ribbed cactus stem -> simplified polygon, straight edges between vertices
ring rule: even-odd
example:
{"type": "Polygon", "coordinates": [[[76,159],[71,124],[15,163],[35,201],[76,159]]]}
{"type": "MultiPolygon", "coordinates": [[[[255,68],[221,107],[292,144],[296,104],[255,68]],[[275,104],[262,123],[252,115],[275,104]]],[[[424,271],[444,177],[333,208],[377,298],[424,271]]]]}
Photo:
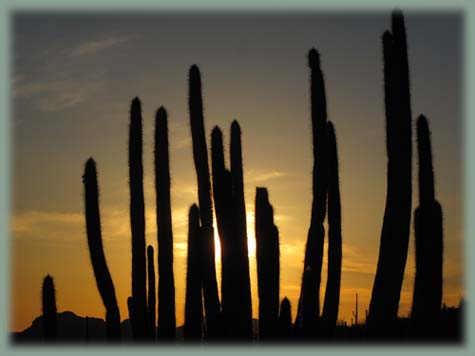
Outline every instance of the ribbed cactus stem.
{"type": "Polygon", "coordinates": [[[154,256],[154,249],[150,244],[147,248],[148,275],[148,316],[150,336],[151,340],[155,340],[156,320],[156,296],[155,279],[154,256]]]}
{"type": "Polygon", "coordinates": [[[218,127],[214,127],[211,136],[212,167],[213,185],[213,192],[216,214],[217,226],[220,240],[221,252],[221,302],[224,336],[232,335],[236,336],[238,324],[237,318],[239,314],[237,304],[239,303],[238,296],[235,292],[236,284],[236,279],[240,272],[236,263],[236,257],[239,247],[234,238],[233,240],[233,219],[232,190],[231,173],[226,169],[225,165],[222,132],[218,127]]]}
{"type": "Polygon", "coordinates": [[[289,300],[286,296],[282,301],[280,307],[280,311],[278,325],[279,329],[278,331],[278,335],[281,340],[285,340],[290,338],[292,329],[291,312],[291,305],[289,300]]]}
{"type": "Polygon", "coordinates": [[[434,177],[432,161],[432,155],[430,137],[430,133],[427,118],[421,114],[417,121],[417,137],[419,169],[419,201],[421,206],[432,203],[435,199],[434,188],[434,177]]]}
{"type": "Polygon", "coordinates": [[[387,196],[376,275],[373,287],[368,317],[368,328],[369,334],[375,337],[390,338],[397,337],[399,332],[397,324],[398,310],[400,296],[407,256],[410,228],[412,189],[412,137],[409,76],[406,39],[406,32],[402,12],[392,12],[392,32],[386,31],[383,36],[385,96],[388,166],[387,171],[387,196]]]}
{"type": "Polygon", "coordinates": [[[102,241],[101,226],[99,204],[99,191],[98,187],[96,165],[91,157],[86,163],[83,178],[85,194],[85,210],[87,237],[90,257],[98,289],[104,305],[106,309],[106,333],[108,341],[116,341],[120,340],[120,313],[117,302],[114,285],[108,268],[104,253],[102,241]]]}
{"type": "Polygon", "coordinates": [[[234,238],[237,242],[238,250],[237,258],[238,262],[237,285],[236,291],[239,302],[240,336],[244,338],[252,338],[252,307],[249,268],[247,231],[246,214],[244,192],[243,167],[241,141],[241,130],[238,122],[234,120],[231,125],[231,135],[230,152],[231,172],[232,188],[235,218],[234,221],[234,238]]]}
{"type": "Polygon", "coordinates": [[[328,177],[327,170],[327,116],[325,88],[319,53],[313,48],[308,55],[309,65],[311,72],[311,112],[314,162],[313,167],[312,198],[311,220],[307,238],[304,264],[304,268],[310,267],[307,278],[302,278],[302,283],[310,283],[310,287],[302,284],[298,307],[296,325],[302,325],[307,335],[316,335],[318,327],[319,315],[319,295],[325,230],[323,225],[326,213],[327,183],[328,177]],[[302,301],[304,291],[308,289],[307,298],[313,298],[307,301],[302,301]],[[300,317],[311,323],[306,325],[305,321],[300,322],[300,317]]]}
{"type": "Polygon", "coordinates": [[[201,232],[205,246],[203,260],[203,284],[205,311],[208,336],[212,338],[216,337],[219,333],[220,305],[216,278],[215,263],[214,231],[213,224],[213,210],[211,198],[211,187],[208,160],[208,154],[205,136],[201,87],[201,77],[200,72],[197,66],[193,65],[190,69],[189,74],[189,100],[190,122],[192,136],[193,156],[195,166],[197,174],[199,207],[201,223],[201,232]]]}
{"type": "Polygon", "coordinates": [[[437,339],[439,334],[439,320],[442,298],[443,276],[443,224],[442,209],[438,201],[434,200],[434,179],[433,174],[430,135],[427,119],[421,115],[417,122],[417,138],[419,157],[419,206],[415,212],[415,232],[416,270],[411,317],[411,337],[422,339],[437,339]]]}
{"type": "Polygon", "coordinates": [[[266,188],[257,187],[255,201],[255,225],[256,251],[258,282],[259,306],[259,336],[261,340],[274,339],[278,336],[279,304],[279,278],[280,274],[279,253],[279,236],[277,227],[274,224],[273,208],[269,201],[268,193],[266,188]]]}
{"type": "Polygon", "coordinates": [[[336,325],[338,314],[340,295],[341,269],[342,259],[341,213],[338,164],[338,157],[336,136],[334,127],[332,123],[328,121],[328,178],[328,224],[329,228],[328,239],[328,272],[324,303],[322,313],[322,323],[328,335],[332,335],[336,325]]]}
{"type": "Polygon", "coordinates": [[[155,180],[156,194],[157,216],[158,261],[158,273],[159,277],[158,290],[158,320],[157,337],[161,339],[174,339],[176,335],[175,300],[174,274],[173,271],[173,240],[170,191],[169,150],[168,137],[167,114],[166,110],[161,106],[156,114],[155,137],[155,180]]]}
{"type": "Polygon", "coordinates": [[[203,243],[200,229],[199,216],[199,209],[195,204],[189,209],[188,242],[187,269],[186,282],[185,316],[184,335],[184,341],[200,341],[202,334],[202,320],[203,316],[202,303],[202,263],[203,243]]]}
{"type": "Polygon", "coordinates": [[[129,144],[129,170],[130,192],[130,216],[132,239],[132,295],[134,307],[135,330],[133,330],[134,339],[139,340],[146,340],[148,324],[147,317],[146,284],[145,227],[144,204],[143,181],[142,148],[142,122],[141,105],[140,101],[137,97],[132,101],[130,115],[129,144]]]}
{"type": "Polygon", "coordinates": [[[43,279],[42,292],[42,307],[43,333],[45,342],[53,342],[57,340],[57,312],[55,294],[55,290],[53,278],[49,274],[43,279]]]}

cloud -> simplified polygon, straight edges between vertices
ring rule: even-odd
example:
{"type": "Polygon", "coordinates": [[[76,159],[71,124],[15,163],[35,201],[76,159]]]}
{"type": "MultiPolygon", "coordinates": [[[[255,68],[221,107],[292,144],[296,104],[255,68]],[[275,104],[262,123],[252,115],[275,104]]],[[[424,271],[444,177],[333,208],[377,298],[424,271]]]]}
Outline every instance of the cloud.
{"type": "Polygon", "coordinates": [[[36,99],[36,106],[40,111],[49,112],[59,111],[68,108],[73,107],[85,101],[96,93],[104,84],[103,80],[82,81],[75,81],[71,79],[55,79],[51,80],[47,79],[35,82],[26,82],[23,77],[21,80],[17,80],[14,84],[13,92],[15,97],[19,99],[28,99],[32,98],[36,99]]]}
{"type": "Polygon", "coordinates": [[[248,182],[261,182],[268,181],[268,180],[280,178],[288,176],[288,173],[283,172],[279,171],[268,171],[260,172],[252,170],[251,170],[247,172],[245,180],[248,182]]]}
{"type": "Polygon", "coordinates": [[[136,38],[136,36],[128,35],[110,35],[109,37],[105,37],[100,39],[94,39],[86,41],[73,48],[68,51],[70,56],[74,57],[86,55],[95,53],[123,44],[132,40],[136,38]]]}

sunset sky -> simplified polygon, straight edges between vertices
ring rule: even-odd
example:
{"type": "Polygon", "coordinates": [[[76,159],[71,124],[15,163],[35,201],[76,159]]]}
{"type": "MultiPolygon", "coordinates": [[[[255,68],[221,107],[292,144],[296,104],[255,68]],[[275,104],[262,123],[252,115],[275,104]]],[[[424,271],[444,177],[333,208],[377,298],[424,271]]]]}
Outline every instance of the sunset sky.
{"type": "MultiPolygon", "coordinates": [[[[185,287],[188,208],[198,201],[187,101],[187,79],[189,66],[196,63],[202,72],[206,132],[209,146],[210,131],[216,124],[223,130],[225,147],[229,148],[230,126],[234,118],[241,124],[254,318],[258,318],[258,305],[254,229],[254,197],[256,185],[267,187],[280,235],[280,297],[288,296],[295,316],[303,264],[305,242],[310,221],[312,156],[308,65],[306,55],[311,46],[319,49],[327,92],[328,117],[335,123],[338,144],[342,214],[343,257],[339,319],[350,322],[357,292],[361,322],[368,307],[376,268],[386,193],[386,157],[381,34],[390,26],[390,13],[183,13],[16,13],[13,24],[12,74],[13,194],[12,217],[11,331],[25,330],[41,312],[41,286],[44,275],[51,274],[55,281],[58,310],[104,318],[105,311],[95,283],[86,240],[82,176],[85,162],[91,156],[97,161],[103,239],[106,257],[115,287],[122,319],[128,319],[126,300],[131,293],[131,243],[129,218],[128,135],[130,101],[137,95],[143,102],[144,178],[147,244],[157,247],[153,158],[154,115],[159,106],[165,106],[169,115],[169,134],[177,325],[183,324],[185,287]]],[[[464,294],[463,279],[462,180],[463,78],[462,17],[457,13],[406,13],[412,96],[413,118],[423,112],[430,121],[437,195],[444,212],[444,303],[456,306],[464,294]]],[[[399,313],[406,316],[410,309],[415,270],[413,226],[399,313]]],[[[413,209],[418,205],[416,145],[413,149],[413,209]]],[[[327,267],[324,259],[321,293],[323,298],[327,267]]],[[[217,269],[220,278],[219,255],[217,269]]]]}

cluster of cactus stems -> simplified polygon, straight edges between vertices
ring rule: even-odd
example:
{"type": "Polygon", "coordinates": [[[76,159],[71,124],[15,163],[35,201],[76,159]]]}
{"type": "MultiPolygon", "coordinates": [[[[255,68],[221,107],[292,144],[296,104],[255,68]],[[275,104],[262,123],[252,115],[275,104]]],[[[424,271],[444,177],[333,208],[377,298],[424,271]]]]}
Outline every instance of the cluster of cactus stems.
{"type": "Polygon", "coordinates": [[[387,169],[387,191],[386,204],[382,229],[378,263],[370,303],[367,325],[369,334],[375,337],[390,338],[397,336],[397,322],[399,302],[407,256],[410,230],[412,187],[412,134],[409,78],[406,33],[403,15],[398,11],[392,13],[392,31],[386,31],[383,35],[384,75],[386,122],[386,140],[388,160],[387,169]]]}
{"type": "Polygon", "coordinates": [[[243,177],[241,143],[241,131],[237,121],[233,121],[231,128],[231,170],[226,169],[225,165],[222,134],[220,129],[216,126],[212,131],[211,139],[213,191],[218,229],[221,244],[222,274],[221,293],[222,291],[221,305],[222,309],[223,337],[230,339],[249,339],[252,335],[252,309],[250,285],[245,206],[243,184],[243,177]]]}
{"type": "MultiPolygon", "coordinates": [[[[277,228],[274,224],[274,219],[273,208],[269,201],[267,188],[257,187],[255,201],[255,225],[256,251],[258,282],[259,308],[259,336],[260,340],[275,339],[279,336],[279,288],[280,266],[279,259],[280,255],[279,250],[279,233],[277,228]]],[[[284,311],[286,314],[285,305],[290,302],[288,300],[284,305],[284,311]]]]}
{"type": "Polygon", "coordinates": [[[202,252],[203,264],[203,288],[207,338],[212,339],[218,337],[221,332],[220,323],[221,317],[215,266],[215,254],[212,198],[207,146],[204,126],[203,107],[201,89],[201,75],[197,65],[192,65],[189,71],[189,110],[192,139],[193,157],[197,175],[199,211],[200,215],[200,232],[202,237],[204,248],[202,252]]]}
{"type": "Polygon", "coordinates": [[[99,202],[99,191],[98,187],[96,165],[91,157],[86,163],[83,177],[84,187],[86,226],[88,244],[91,261],[96,281],[97,286],[106,310],[106,331],[107,339],[111,341],[116,341],[120,340],[120,313],[117,302],[114,286],[106,261],[103,248],[100,217],[99,202]]]}
{"type": "MultiPolygon", "coordinates": [[[[189,70],[189,106],[193,156],[198,182],[198,205],[193,204],[189,210],[184,337],[185,341],[227,339],[244,340],[252,338],[252,312],[241,140],[241,130],[237,121],[231,122],[230,169],[226,169],[222,132],[217,126],[211,131],[212,190],[204,123],[200,70],[194,64],[189,70]],[[213,199],[216,210],[217,226],[221,243],[222,273],[220,302],[216,279],[213,216],[213,199]]],[[[337,143],[334,125],[327,118],[325,87],[318,52],[313,48],[308,55],[311,77],[311,112],[313,143],[313,174],[311,219],[306,244],[303,273],[295,323],[292,326],[290,301],[286,296],[279,305],[279,283],[280,271],[279,232],[274,223],[274,213],[266,188],[257,187],[255,199],[255,226],[259,305],[259,340],[331,337],[336,327],[339,307],[342,257],[341,211],[337,143]],[[324,224],[325,216],[328,220],[328,275],[321,317],[319,296],[325,232],[324,224]]],[[[409,239],[412,185],[411,178],[412,143],[408,61],[404,20],[400,11],[392,14],[392,30],[384,32],[383,39],[387,153],[388,158],[386,203],[377,268],[366,325],[367,337],[374,338],[397,336],[397,314],[409,239]]],[[[131,103],[129,141],[130,211],[132,250],[132,293],[127,302],[134,341],[159,340],[174,340],[176,335],[175,300],[167,111],[162,106],[156,113],[155,140],[155,170],[158,253],[158,313],[155,283],[154,252],[152,245],[145,249],[145,227],[142,152],[142,117],[140,100],[136,97],[131,103]],[[148,298],[146,291],[148,258],[148,298]]],[[[429,338],[436,336],[442,296],[443,238],[441,205],[435,200],[430,133],[427,119],[421,115],[416,123],[419,160],[419,205],[415,212],[416,273],[411,318],[411,335],[416,338],[429,338]]],[[[86,162],[83,178],[87,235],[90,257],[98,289],[106,310],[106,333],[108,341],[118,341],[121,337],[120,315],[112,279],[106,262],[102,241],[96,166],[92,158],[86,162]]],[[[44,339],[51,342],[57,339],[55,290],[52,278],[48,275],[43,282],[42,294],[44,339]]]]}
{"type": "Polygon", "coordinates": [[[173,241],[170,190],[169,153],[167,117],[167,112],[162,106],[157,112],[156,116],[155,139],[155,168],[157,212],[158,258],[158,272],[159,276],[158,293],[158,326],[157,337],[160,339],[175,339],[176,333],[175,304],[175,294],[173,268],[173,241]]]}
{"type": "Polygon", "coordinates": [[[411,336],[420,339],[436,339],[438,335],[439,318],[442,299],[443,243],[442,208],[435,198],[434,179],[429,127],[427,119],[422,115],[417,119],[417,139],[419,163],[419,205],[416,209],[414,215],[416,270],[411,317],[411,336]]]}
{"type": "Polygon", "coordinates": [[[55,290],[53,278],[49,274],[43,279],[42,292],[42,310],[43,332],[44,342],[53,342],[57,340],[57,310],[56,305],[55,290]]]}

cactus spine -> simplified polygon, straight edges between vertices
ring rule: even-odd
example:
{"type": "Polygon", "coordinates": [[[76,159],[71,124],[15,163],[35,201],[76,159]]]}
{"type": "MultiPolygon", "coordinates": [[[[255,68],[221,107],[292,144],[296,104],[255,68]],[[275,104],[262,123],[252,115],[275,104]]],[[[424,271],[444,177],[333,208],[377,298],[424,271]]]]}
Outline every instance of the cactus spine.
{"type": "Polygon", "coordinates": [[[280,273],[279,256],[279,237],[278,230],[274,223],[273,208],[269,202],[268,193],[266,188],[257,187],[255,201],[255,225],[256,251],[258,282],[259,306],[259,336],[261,340],[276,338],[278,334],[279,312],[279,277],[280,273]]]}
{"type": "Polygon", "coordinates": [[[148,317],[150,336],[151,340],[155,340],[156,320],[156,297],[155,280],[154,257],[154,252],[153,248],[150,244],[147,248],[148,275],[148,317]]]}
{"type": "Polygon", "coordinates": [[[332,335],[337,321],[340,296],[341,269],[342,257],[341,215],[338,163],[338,156],[335,130],[332,123],[328,122],[328,176],[328,224],[329,228],[328,237],[328,273],[322,315],[322,323],[326,333],[330,336],[332,335]]]}
{"type": "Polygon", "coordinates": [[[42,307],[43,333],[45,342],[53,342],[57,340],[57,312],[55,294],[55,290],[53,278],[49,274],[43,279],[42,294],[42,307]]]}
{"type": "Polygon", "coordinates": [[[419,205],[415,211],[414,217],[415,223],[416,271],[411,318],[411,333],[413,337],[425,339],[437,338],[442,295],[443,280],[442,276],[443,268],[443,232],[442,209],[434,194],[434,179],[429,126],[426,118],[422,114],[417,121],[417,135],[419,166],[419,205]]]}
{"type": "Polygon", "coordinates": [[[176,332],[175,305],[175,294],[173,268],[173,242],[170,189],[169,156],[167,118],[167,113],[162,106],[157,112],[156,117],[155,140],[155,179],[156,193],[157,215],[158,261],[158,272],[159,276],[158,293],[158,326],[157,337],[161,339],[174,339],[176,332]]]}
{"type": "Polygon", "coordinates": [[[132,315],[129,317],[134,320],[135,327],[133,331],[133,336],[135,340],[145,340],[147,335],[147,326],[146,276],[145,235],[144,201],[143,184],[142,145],[142,124],[141,105],[140,101],[137,97],[132,101],[130,115],[129,146],[129,166],[130,188],[130,216],[132,239],[132,298],[133,304],[132,315]]]}
{"type": "Polygon", "coordinates": [[[311,111],[313,142],[313,153],[314,159],[313,172],[311,220],[306,245],[304,265],[304,274],[308,274],[302,278],[302,286],[299,300],[296,325],[300,325],[300,317],[304,332],[307,336],[315,336],[317,331],[319,319],[319,294],[325,230],[323,224],[326,213],[327,183],[328,176],[327,169],[327,120],[326,101],[324,80],[320,65],[320,58],[317,50],[313,49],[309,52],[308,58],[311,71],[311,111]],[[310,298],[307,302],[303,298],[310,298]],[[305,282],[311,285],[305,286],[305,282]]]}
{"type": "Polygon", "coordinates": [[[384,338],[396,336],[397,332],[397,319],[399,302],[407,255],[410,227],[412,188],[411,181],[412,165],[412,136],[408,60],[407,55],[406,32],[402,12],[392,12],[392,32],[386,31],[383,36],[386,123],[386,138],[388,159],[387,178],[387,195],[378,262],[372,293],[368,317],[368,330],[371,335],[384,338]]]}
{"type": "Polygon", "coordinates": [[[205,136],[200,72],[197,66],[193,65],[190,69],[189,74],[189,100],[190,122],[192,137],[193,154],[194,162],[197,174],[199,208],[201,224],[201,232],[204,245],[205,246],[203,258],[203,284],[205,311],[208,336],[214,338],[219,333],[220,305],[216,278],[215,263],[214,229],[213,226],[213,210],[211,198],[211,187],[208,160],[207,146],[205,136]]]}
{"type": "Polygon", "coordinates": [[[202,320],[203,316],[202,303],[202,255],[204,247],[200,230],[199,215],[199,208],[194,204],[190,207],[189,214],[188,243],[186,286],[185,315],[184,336],[184,341],[200,341],[202,333],[202,320]]]}
{"type": "Polygon", "coordinates": [[[99,192],[98,188],[96,166],[94,161],[91,157],[86,163],[83,178],[85,193],[85,204],[86,226],[89,251],[97,286],[106,310],[106,333],[108,341],[116,341],[120,340],[120,312],[118,306],[113,283],[105,258],[102,241],[99,202],[99,192]]]}

